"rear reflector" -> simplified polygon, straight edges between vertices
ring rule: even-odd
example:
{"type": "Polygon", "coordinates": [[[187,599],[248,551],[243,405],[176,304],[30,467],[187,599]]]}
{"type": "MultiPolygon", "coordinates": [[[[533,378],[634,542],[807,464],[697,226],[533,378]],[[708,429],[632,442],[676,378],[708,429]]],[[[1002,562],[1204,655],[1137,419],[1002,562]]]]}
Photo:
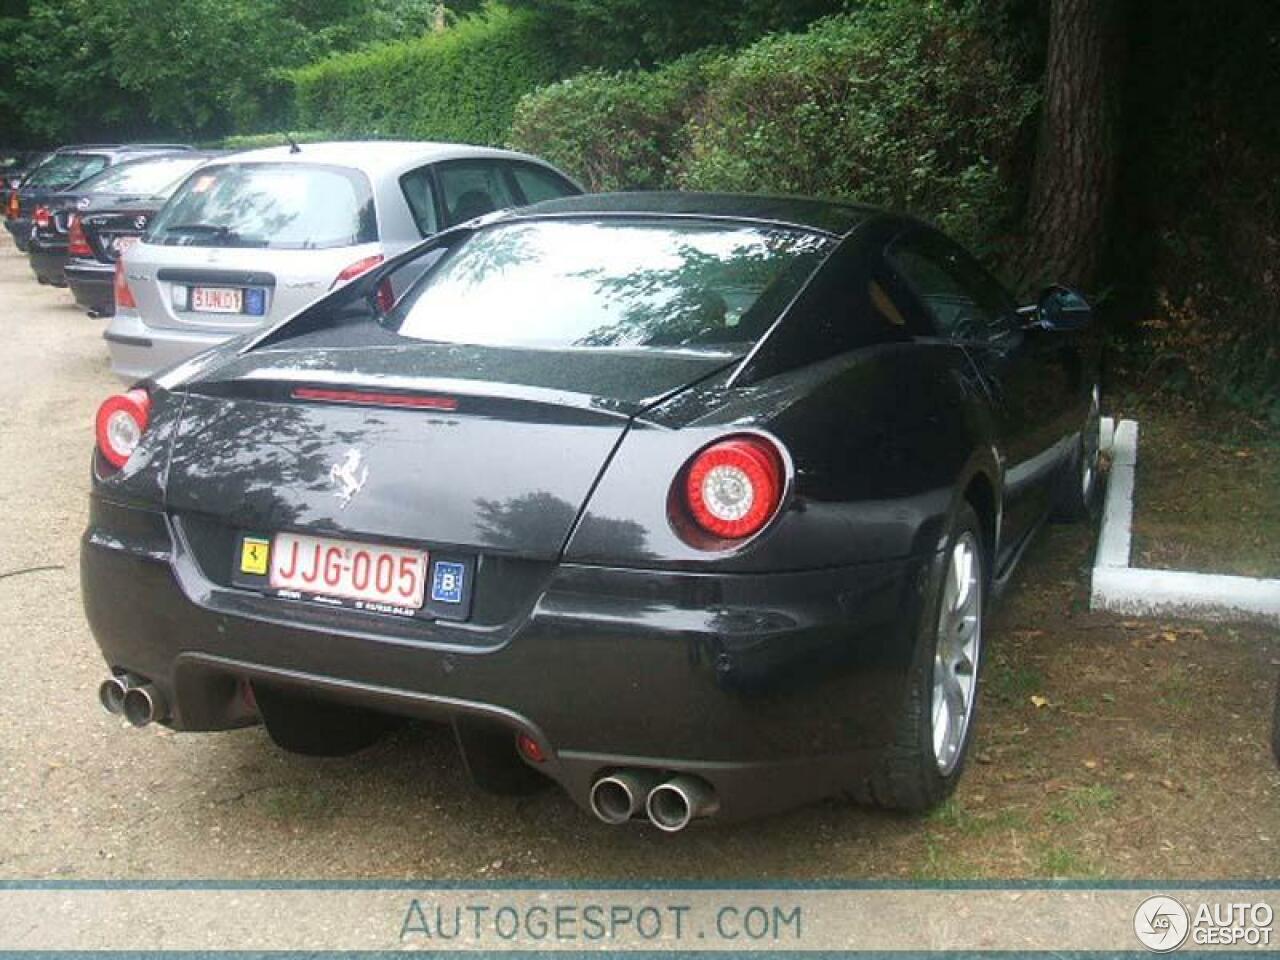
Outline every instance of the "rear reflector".
{"type": "Polygon", "coordinates": [[[89,244],[78,214],[71,214],[68,230],[68,255],[74,257],[93,258],[93,253],[89,244]]]}
{"type": "Polygon", "coordinates": [[[293,390],[292,395],[294,399],[354,405],[454,411],[458,408],[457,398],[435,396],[366,391],[300,387],[293,390]]]}
{"type": "Polygon", "coordinates": [[[115,267],[113,287],[116,308],[137,309],[137,303],[126,281],[123,256],[115,262],[115,267]]]}
{"type": "Polygon", "coordinates": [[[544,763],[548,759],[546,753],[536,739],[525,733],[520,733],[517,737],[517,747],[520,753],[528,760],[533,763],[544,763]]]}

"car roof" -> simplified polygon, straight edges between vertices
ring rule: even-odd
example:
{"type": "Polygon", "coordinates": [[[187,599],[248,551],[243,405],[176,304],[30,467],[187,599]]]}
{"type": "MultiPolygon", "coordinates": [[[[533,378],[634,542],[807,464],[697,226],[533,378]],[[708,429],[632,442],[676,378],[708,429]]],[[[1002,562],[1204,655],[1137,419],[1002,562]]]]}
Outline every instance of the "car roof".
{"type": "Polygon", "coordinates": [[[544,201],[509,213],[505,219],[518,219],[560,215],[577,216],[594,214],[628,216],[645,215],[744,220],[793,225],[837,236],[844,236],[871,218],[884,215],[878,208],[837,201],[799,197],[725,193],[654,191],[579,195],[544,201]]]}
{"type": "Polygon", "coordinates": [[[257,149],[231,154],[227,159],[236,162],[269,162],[327,164],[351,167],[373,174],[397,171],[410,164],[436,162],[449,159],[496,158],[529,160],[540,163],[536,158],[516,152],[462,144],[439,142],[378,140],[374,141],[334,141],[299,144],[296,152],[288,145],[257,149]]]}

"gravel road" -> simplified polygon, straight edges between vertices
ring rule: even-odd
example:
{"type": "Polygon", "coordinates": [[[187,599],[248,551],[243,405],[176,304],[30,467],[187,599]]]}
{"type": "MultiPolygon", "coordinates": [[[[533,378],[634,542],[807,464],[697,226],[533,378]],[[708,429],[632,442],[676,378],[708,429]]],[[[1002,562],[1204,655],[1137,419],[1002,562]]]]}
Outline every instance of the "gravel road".
{"type": "Polygon", "coordinates": [[[0,304],[6,360],[0,390],[0,684],[0,877],[105,878],[295,878],[611,879],[997,876],[1275,876],[1280,825],[1280,784],[1265,747],[1275,632],[1245,629],[1175,632],[1177,643],[1145,640],[1156,626],[1114,621],[1085,611],[1089,531],[1057,528],[1041,539],[995,625],[978,757],[956,800],[927,820],[890,816],[832,801],[751,824],[701,827],[672,838],[644,828],[607,828],[582,813],[555,789],[522,799],[492,798],[469,785],[445,729],[413,724],[368,752],[342,760],[299,759],[276,750],[259,728],[213,735],[133,730],[98,707],[95,691],[105,669],[82,615],[78,583],[78,539],[85,523],[93,411],[117,385],[108,372],[101,325],[74,307],[67,292],[36,285],[23,258],[6,239],[0,247],[0,304]],[[1192,709],[1156,714],[1148,691],[1171,677],[1192,709]],[[1172,817],[1176,828],[1153,838],[1149,818],[1172,817]]]}

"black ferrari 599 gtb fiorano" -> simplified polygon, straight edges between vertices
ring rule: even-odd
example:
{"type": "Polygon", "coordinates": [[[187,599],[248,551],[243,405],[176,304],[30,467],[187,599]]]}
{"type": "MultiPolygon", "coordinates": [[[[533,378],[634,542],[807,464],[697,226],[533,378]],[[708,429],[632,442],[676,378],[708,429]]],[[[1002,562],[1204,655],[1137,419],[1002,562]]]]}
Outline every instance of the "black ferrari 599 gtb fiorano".
{"type": "Polygon", "coordinates": [[[112,672],[100,691],[105,706],[134,722],[205,732],[260,722],[285,749],[338,754],[369,744],[397,714],[452,722],[468,769],[484,785],[514,792],[548,776],[607,823],[645,819],[671,832],[702,816],[741,817],[838,793],[914,811],[943,799],[959,778],[973,732],[985,610],[1047,514],[1088,515],[1097,479],[1098,399],[1087,303],[1071,289],[1056,287],[1023,309],[960,247],[923,223],[872,209],[799,199],[683,193],[572,197],[481,219],[437,235],[255,338],[233,341],[105,401],[98,415],[91,516],[81,552],[86,615],[112,672]],[[419,276],[393,308],[380,293],[399,269],[419,276]]]}

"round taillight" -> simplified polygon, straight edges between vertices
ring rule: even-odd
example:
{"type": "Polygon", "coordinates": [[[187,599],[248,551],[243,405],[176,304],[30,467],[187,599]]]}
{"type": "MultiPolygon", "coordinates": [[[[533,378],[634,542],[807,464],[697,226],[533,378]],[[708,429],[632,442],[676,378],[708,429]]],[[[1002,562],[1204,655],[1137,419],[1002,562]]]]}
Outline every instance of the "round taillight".
{"type": "Polygon", "coordinates": [[[694,521],[705,531],[723,539],[741,539],[755,534],[774,516],[780,503],[783,490],[783,460],[774,445],[763,438],[755,436],[739,436],[717,442],[701,451],[690,463],[686,473],[685,500],[694,521]]]}
{"type": "Polygon", "coordinates": [[[144,389],[134,389],[107,399],[99,408],[96,420],[96,430],[98,447],[103,457],[113,466],[119,468],[125,464],[136,448],[148,424],[150,408],[150,397],[144,389]]]}

